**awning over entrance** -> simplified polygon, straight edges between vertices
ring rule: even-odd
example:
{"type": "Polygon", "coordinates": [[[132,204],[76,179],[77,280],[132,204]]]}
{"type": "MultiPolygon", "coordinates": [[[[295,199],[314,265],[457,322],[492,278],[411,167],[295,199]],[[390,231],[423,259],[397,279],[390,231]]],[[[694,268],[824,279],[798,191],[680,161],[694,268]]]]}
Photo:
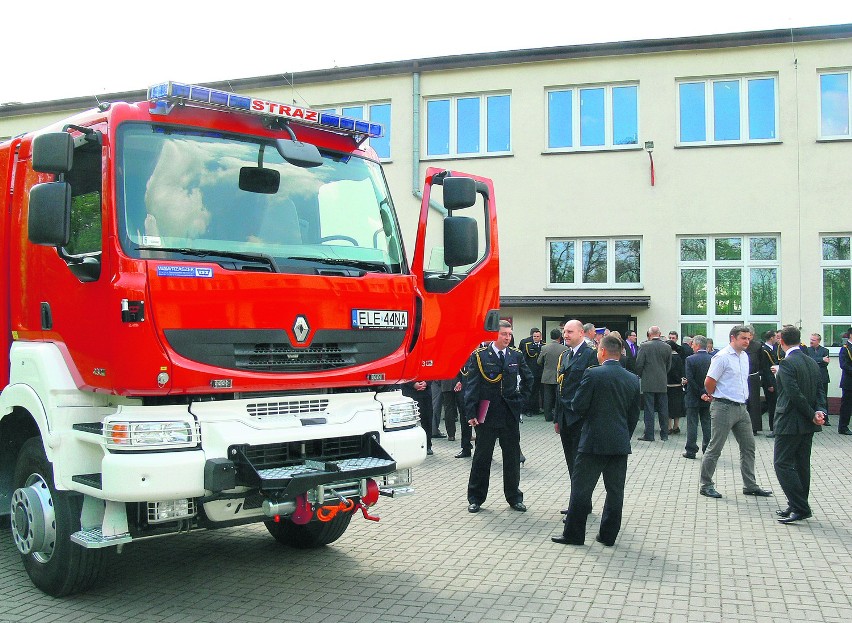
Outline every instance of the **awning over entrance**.
{"type": "Polygon", "coordinates": [[[615,306],[624,307],[650,307],[650,296],[501,296],[500,301],[501,308],[512,307],[548,307],[552,306],[565,307],[615,306]]]}

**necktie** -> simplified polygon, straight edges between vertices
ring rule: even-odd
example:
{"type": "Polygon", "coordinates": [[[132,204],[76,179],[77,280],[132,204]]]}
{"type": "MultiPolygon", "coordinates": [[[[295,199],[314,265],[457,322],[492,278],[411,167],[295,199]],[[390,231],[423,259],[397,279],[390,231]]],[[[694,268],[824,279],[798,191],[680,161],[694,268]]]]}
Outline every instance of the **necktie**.
{"type": "Polygon", "coordinates": [[[569,362],[572,358],[573,360],[574,352],[573,348],[569,347],[568,352],[568,356],[569,362]]]}
{"type": "Polygon", "coordinates": [[[505,365],[505,359],[503,351],[498,351],[498,353],[500,361],[501,368],[503,368],[505,365]]]}

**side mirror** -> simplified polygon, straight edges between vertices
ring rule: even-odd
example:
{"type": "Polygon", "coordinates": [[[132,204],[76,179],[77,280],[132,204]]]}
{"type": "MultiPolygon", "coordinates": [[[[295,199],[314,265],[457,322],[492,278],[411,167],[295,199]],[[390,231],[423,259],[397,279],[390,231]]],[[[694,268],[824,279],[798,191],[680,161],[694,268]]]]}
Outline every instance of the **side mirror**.
{"type": "Polygon", "coordinates": [[[446,217],[444,221],[444,263],[449,267],[464,266],[476,262],[479,257],[478,250],[478,232],[476,219],[468,217],[446,217]]]}
{"type": "Polygon", "coordinates": [[[476,183],[474,179],[465,177],[446,177],[443,181],[443,197],[444,207],[450,210],[470,207],[476,204],[477,198],[476,187],[476,183]]]}
{"type": "Polygon", "coordinates": [[[39,135],[34,138],[32,148],[32,166],[35,171],[45,173],[62,174],[67,173],[72,169],[74,144],[72,136],[66,132],[53,132],[39,135]]]}
{"type": "Polygon", "coordinates": [[[311,168],[323,165],[323,159],[316,146],[308,143],[304,143],[285,139],[276,139],[276,149],[284,160],[295,166],[303,168],[311,168]]]}
{"type": "Polygon", "coordinates": [[[28,238],[34,244],[64,248],[69,242],[70,237],[71,185],[65,182],[52,182],[34,185],[30,191],[28,223],[28,238]]]}
{"type": "Polygon", "coordinates": [[[239,175],[239,189],[249,192],[264,194],[274,194],[278,192],[280,185],[280,172],[275,169],[256,167],[241,167],[239,175]]]}

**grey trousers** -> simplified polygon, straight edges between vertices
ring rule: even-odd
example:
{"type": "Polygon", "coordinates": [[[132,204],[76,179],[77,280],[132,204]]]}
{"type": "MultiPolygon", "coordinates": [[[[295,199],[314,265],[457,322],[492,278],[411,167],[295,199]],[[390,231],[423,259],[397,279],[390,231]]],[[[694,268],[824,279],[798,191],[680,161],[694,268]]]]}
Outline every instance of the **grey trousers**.
{"type": "Polygon", "coordinates": [[[728,437],[729,432],[733,432],[740,449],[740,466],[743,483],[744,491],[752,491],[759,488],[755,475],[755,444],[751,420],[746,406],[724,403],[715,399],[710,406],[711,432],[711,439],[706,451],[703,455],[700,476],[700,485],[702,489],[714,487],[713,477],[717,463],[728,437]]]}

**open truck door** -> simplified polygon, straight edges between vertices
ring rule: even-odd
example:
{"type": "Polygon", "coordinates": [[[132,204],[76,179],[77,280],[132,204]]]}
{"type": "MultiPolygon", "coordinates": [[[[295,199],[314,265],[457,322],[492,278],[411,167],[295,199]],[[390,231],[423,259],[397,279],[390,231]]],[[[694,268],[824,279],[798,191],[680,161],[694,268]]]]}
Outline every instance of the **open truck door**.
{"type": "Polygon", "coordinates": [[[419,334],[413,355],[420,359],[419,380],[435,380],[452,378],[481,341],[492,339],[499,326],[499,256],[494,189],[491,179],[429,167],[426,176],[412,266],[422,298],[422,309],[419,334]]]}

